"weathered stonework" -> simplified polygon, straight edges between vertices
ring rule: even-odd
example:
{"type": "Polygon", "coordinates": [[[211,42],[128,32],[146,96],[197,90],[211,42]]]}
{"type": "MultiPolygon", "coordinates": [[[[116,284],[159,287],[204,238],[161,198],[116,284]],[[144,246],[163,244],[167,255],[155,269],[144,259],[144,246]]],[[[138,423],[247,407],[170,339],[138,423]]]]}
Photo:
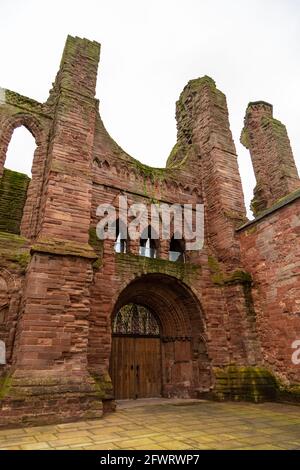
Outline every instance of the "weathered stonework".
{"type": "Polygon", "coordinates": [[[300,248],[300,191],[292,198],[286,198],[288,202],[283,205],[274,206],[273,210],[268,211],[258,220],[246,225],[239,230],[243,263],[248,269],[254,280],[252,291],[253,300],[256,314],[256,324],[265,363],[285,381],[295,385],[299,382],[299,366],[294,365],[291,358],[293,352],[292,343],[300,337],[300,264],[299,260],[300,248]]]}
{"type": "Polygon", "coordinates": [[[249,103],[246,113],[241,139],[241,143],[250,151],[257,183],[254,193],[254,197],[251,207],[255,216],[259,215],[262,211],[271,207],[280,199],[290,193],[300,188],[299,178],[286,128],[281,122],[273,118],[273,106],[265,102],[257,102],[249,103]]]}
{"type": "Polygon", "coordinates": [[[23,215],[24,206],[26,201],[28,187],[30,180],[29,176],[6,169],[5,168],[0,183],[0,231],[18,234],[20,233],[20,226],[23,215]]]}
{"type": "Polygon", "coordinates": [[[95,93],[100,45],[85,39],[68,37],[58,73],[46,103],[40,103],[10,91],[0,89],[0,338],[5,344],[6,362],[0,365],[0,426],[63,421],[100,416],[113,407],[115,394],[110,374],[112,342],[112,318],[121,307],[131,302],[144,305],[156,313],[160,328],[163,396],[194,397],[209,396],[216,399],[291,399],[298,396],[299,368],[291,362],[291,343],[300,338],[299,229],[299,196],[293,192],[299,185],[284,129],[273,123],[270,108],[259,105],[248,110],[243,137],[251,151],[261,193],[258,210],[269,209],[249,225],[247,221],[235,147],[230,130],[226,98],[210,77],[190,81],[182,93],[176,107],[178,138],[164,169],[150,168],[128,155],[111,139],[102,122],[95,93]],[[96,208],[103,203],[116,204],[119,194],[126,194],[129,203],[203,203],[205,208],[205,242],[202,250],[186,253],[186,263],[169,261],[170,241],[159,239],[159,258],[151,259],[139,255],[139,241],[130,241],[127,253],[115,253],[113,240],[99,241],[96,235],[96,208]],[[23,124],[34,136],[37,146],[34,157],[31,182],[26,177],[4,169],[6,152],[14,129],[23,124]],[[272,198],[267,174],[272,169],[272,198]],[[262,173],[259,151],[267,163],[262,173]],[[278,168],[279,157],[285,161],[278,168]],[[12,193],[15,206],[11,211],[12,193]]]}

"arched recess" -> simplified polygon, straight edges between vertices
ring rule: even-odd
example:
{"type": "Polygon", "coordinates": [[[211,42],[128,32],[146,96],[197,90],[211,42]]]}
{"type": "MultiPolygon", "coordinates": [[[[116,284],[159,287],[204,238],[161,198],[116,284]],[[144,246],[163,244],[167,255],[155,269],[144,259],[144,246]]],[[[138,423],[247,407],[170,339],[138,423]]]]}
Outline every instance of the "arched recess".
{"type": "Polygon", "coordinates": [[[19,127],[24,126],[32,135],[35,140],[36,145],[36,149],[34,153],[32,165],[32,177],[28,187],[26,199],[20,229],[20,234],[26,237],[30,238],[34,237],[36,233],[44,174],[47,149],[47,137],[42,125],[38,118],[30,114],[21,113],[12,116],[5,121],[1,126],[0,143],[0,179],[3,174],[8,147],[14,132],[19,127]]]}
{"type": "MultiPolygon", "coordinates": [[[[211,384],[211,376],[210,363],[207,352],[203,317],[199,301],[188,287],[176,278],[163,274],[147,274],[132,281],[120,294],[113,311],[112,316],[112,322],[116,315],[124,305],[132,304],[141,305],[153,312],[160,326],[161,370],[161,395],[167,397],[196,397],[198,392],[208,390],[211,384]]],[[[112,368],[118,369],[118,358],[114,357],[115,351],[113,343],[110,365],[111,376],[112,368]]],[[[135,380],[134,376],[132,379],[124,374],[124,380],[135,380]]],[[[114,390],[114,395],[120,398],[119,390],[114,390]]],[[[127,354],[126,344],[122,350],[123,355],[127,354]]],[[[122,378],[122,370],[118,371],[122,378]]],[[[141,356],[141,350],[139,346],[139,353],[141,356]]],[[[140,376],[144,375],[141,370],[140,376]]],[[[114,335],[111,341],[114,342],[114,335]]]]}

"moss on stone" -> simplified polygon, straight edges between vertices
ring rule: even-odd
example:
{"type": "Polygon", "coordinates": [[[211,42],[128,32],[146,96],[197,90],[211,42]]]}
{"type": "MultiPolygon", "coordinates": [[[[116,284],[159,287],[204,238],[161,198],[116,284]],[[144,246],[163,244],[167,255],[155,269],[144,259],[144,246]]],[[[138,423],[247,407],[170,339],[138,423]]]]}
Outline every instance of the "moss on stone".
{"type": "Polygon", "coordinates": [[[220,265],[218,261],[214,256],[210,255],[208,257],[208,266],[211,272],[211,278],[213,282],[214,283],[218,285],[223,285],[224,283],[224,276],[221,269],[220,265]]]}
{"type": "Polygon", "coordinates": [[[242,270],[236,270],[229,275],[225,274],[222,270],[218,261],[214,256],[210,255],[208,258],[208,265],[211,272],[211,278],[214,283],[220,286],[228,285],[233,284],[252,284],[252,278],[251,274],[246,271],[242,270]]]}
{"type": "Polygon", "coordinates": [[[0,181],[0,231],[4,231],[16,234],[20,234],[20,228],[23,211],[26,200],[27,191],[30,179],[27,175],[10,170],[4,169],[3,175],[0,181]]]}
{"type": "Polygon", "coordinates": [[[25,251],[27,252],[17,253],[13,254],[10,258],[11,261],[13,261],[19,265],[23,272],[25,272],[27,267],[28,266],[31,259],[31,255],[30,255],[29,251],[25,251]]]}
{"type": "Polygon", "coordinates": [[[300,404],[300,385],[298,384],[294,384],[288,385],[284,384],[278,380],[278,397],[279,401],[284,402],[290,402],[296,404],[300,404]]]}
{"type": "Polygon", "coordinates": [[[7,232],[4,232],[0,231],[0,245],[7,246],[7,244],[13,244],[13,245],[21,248],[21,247],[25,246],[28,242],[28,240],[26,238],[19,235],[7,232]]]}
{"type": "Polygon", "coordinates": [[[214,273],[220,272],[221,269],[218,261],[214,256],[210,255],[208,257],[208,265],[211,271],[214,273]]]}
{"type": "Polygon", "coordinates": [[[89,232],[89,243],[92,247],[96,249],[100,249],[103,245],[103,240],[100,240],[97,235],[96,227],[90,227],[89,232]]]}
{"type": "Polygon", "coordinates": [[[250,273],[246,271],[242,270],[235,270],[231,275],[224,278],[224,283],[230,284],[231,283],[240,283],[245,284],[243,283],[250,284],[252,283],[252,277],[250,273]]]}
{"type": "Polygon", "coordinates": [[[269,127],[271,127],[273,132],[278,136],[281,137],[286,135],[286,128],[284,124],[283,124],[278,120],[272,117],[264,116],[263,116],[261,120],[262,127],[266,129],[269,127]]]}
{"type": "Polygon", "coordinates": [[[128,263],[133,268],[137,274],[158,273],[164,274],[175,277],[178,279],[188,283],[196,277],[201,271],[201,266],[190,263],[173,262],[171,261],[158,258],[151,258],[129,254],[116,254],[116,259],[117,269],[120,275],[127,272],[128,263]]]}
{"type": "Polygon", "coordinates": [[[9,374],[4,375],[6,376],[0,378],[0,400],[3,400],[8,394],[10,390],[12,382],[12,378],[11,377],[9,374]]]}
{"type": "Polygon", "coordinates": [[[14,106],[41,114],[42,114],[42,104],[32,99],[19,94],[19,93],[6,89],[5,92],[5,97],[6,103],[8,103],[14,106]]]}
{"type": "Polygon", "coordinates": [[[185,87],[182,92],[179,99],[179,103],[183,103],[186,99],[190,92],[195,92],[199,90],[204,86],[208,86],[212,91],[217,91],[216,84],[214,80],[210,77],[208,76],[204,76],[196,79],[190,80],[185,87]]]}
{"type": "Polygon", "coordinates": [[[213,371],[215,378],[215,386],[213,392],[213,397],[218,400],[250,401],[257,402],[268,400],[275,400],[277,397],[278,386],[276,378],[270,371],[263,367],[257,366],[240,366],[232,365],[222,368],[214,368],[213,371]]]}
{"type": "Polygon", "coordinates": [[[97,227],[90,227],[89,232],[89,243],[93,248],[95,252],[98,257],[92,264],[93,270],[97,270],[101,269],[103,262],[103,240],[100,240],[97,235],[96,228],[97,227]]]}
{"type": "Polygon", "coordinates": [[[252,278],[251,274],[243,270],[237,270],[232,273],[233,274],[227,275],[226,275],[222,273],[218,273],[218,274],[213,276],[212,278],[215,283],[220,285],[224,285],[241,284],[243,285],[252,283],[252,278]]]}
{"type": "Polygon", "coordinates": [[[171,167],[174,163],[175,161],[176,163],[177,156],[180,150],[180,144],[177,142],[172,149],[168,158],[167,159],[166,165],[167,167],[171,167]]]}
{"type": "Polygon", "coordinates": [[[250,208],[254,216],[255,217],[256,217],[262,212],[261,207],[261,201],[260,201],[255,198],[251,199],[250,208]]]}
{"type": "Polygon", "coordinates": [[[254,233],[257,229],[257,222],[272,214],[276,211],[282,208],[300,198],[300,190],[297,190],[278,200],[269,208],[264,210],[260,210],[255,216],[256,218],[251,221],[236,229],[241,230],[246,229],[248,233],[254,233]]]}
{"type": "Polygon", "coordinates": [[[217,105],[223,107],[225,104],[225,97],[223,93],[217,89],[215,81],[211,78],[206,76],[191,80],[190,80],[184,88],[176,104],[177,130],[177,142],[174,146],[167,160],[167,168],[174,169],[180,167],[195,155],[199,155],[199,150],[194,141],[194,130],[193,132],[195,115],[194,114],[197,110],[197,95],[200,95],[204,89],[209,89],[210,94],[217,105]]]}
{"type": "Polygon", "coordinates": [[[224,210],[223,213],[225,217],[232,220],[237,223],[246,223],[247,219],[248,220],[243,213],[237,211],[229,210],[224,210]]]}
{"type": "Polygon", "coordinates": [[[95,384],[96,392],[97,397],[101,399],[107,399],[112,397],[113,389],[111,379],[109,375],[107,374],[100,376],[95,374],[91,374],[95,384]]]}
{"type": "Polygon", "coordinates": [[[94,41],[91,41],[86,39],[85,41],[85,45],[86,51],[89,57],[95,61],[99,62],[99,57],[101,46],[98,42],[94,41]]]}
{"type": "Polygon", "coordinates": [[[164,178],[166,172],[166,168],[159,168],[151,167],[140,162],[138,160],[132,159],[132,163],[134,167],[139,173],[139,174],[145,178],[149,178],[152,183],[154,183],[157,181],[161,182],[164,178]]]}
{"type": "Polygon", "coordinates": [[[187,145],[182,144],[184,143],[177,142],[171,151],[171,152],[167,160],[166,167],[170,170],[177,170],[177,171],[183,168],[185,164],[189,159],[194,152],[195,148],[193,144],[187,145]]]}
{"type": "Polygon", "coordinates": [[[257,227],[255,226],[250,227],[246,232],[248,236],[249,235],[253,234],[257,232],[257,227]]]}
{"type": "Polygon", "coordinates": [[[240,139],[241,144],[247,149],[249,150],[250,148],[250,143],[249,132],[247,128],[245,127],[244,127],[241,134],[240,139]]]}
{"type": "Polygon", "coordinates": [[[19,272],[24,273],[29,263],[30,259],[30,250],[29,241],[26,239],[17,235],[6,232],[0,232],[0,266],[10,270],[19,272]]]}
{"type": "Polygon", "coordinates": [[[299,189],[295,191],[294,191],[279,199],[275,201],[273,205],[270,209],[275,208],[278,206],[280,207],[285,205],[288,203],[293,201],[299,197],[300,197],[300,189],[299,189]]]}
{"type": "Polygon", "coordinates": [[[93,269],[97,271],[100,270],[103,264],[102,258],[99,258],[93,262],[92,265],[93,269]]]}

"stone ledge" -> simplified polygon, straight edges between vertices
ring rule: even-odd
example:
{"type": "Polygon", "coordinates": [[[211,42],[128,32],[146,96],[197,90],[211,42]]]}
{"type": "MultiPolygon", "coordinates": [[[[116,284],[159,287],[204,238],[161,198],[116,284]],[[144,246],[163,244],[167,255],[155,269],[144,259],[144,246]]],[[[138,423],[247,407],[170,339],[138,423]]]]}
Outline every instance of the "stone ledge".
{"type": "Polygon", "coordinates": [[[266,210],[261,213],[254,219],[241,226],[236,229],[237,232],[241,231],[255,224],[266,217],[270,215],[289,204],[300,198],[300,189],[296,191],[281,199],[270,208],[266,210]]]}
{"type": "Polygon", "coordinates": [[[65,256],[72,256],[96,260],[98,257],[91,246],[88,244],[81,243],[58,239],[52,238],[54,239],[44,240],[42,239],[37,241],[34,245],[32,245],[30,250],[31,254],[38,252],[39,253],[53,254],[65,256]]]}
{"type": "Polygon", "coordinates": [[[9,89],[4,90],[5,97],[3,101],[5,105],[10,105],[26,111],[30,113],[42,116],[49,119],[50,117],[46,111],[45,106],[41,103],[31,98],[27,97],[9,89]]]}
{"type": "Polygon", "coordinates": [[[147,273],[159,273],[173,276],[181,280],[185,280],[197,276],[201,274],[202,266],[191,263],[173,262],[166,259],[158,258],[150,258],[130,253],[116,255],[117,272],[121,273],[126,270],[127,265],[130,264],[136,274],[139,275],[147,273]]]}

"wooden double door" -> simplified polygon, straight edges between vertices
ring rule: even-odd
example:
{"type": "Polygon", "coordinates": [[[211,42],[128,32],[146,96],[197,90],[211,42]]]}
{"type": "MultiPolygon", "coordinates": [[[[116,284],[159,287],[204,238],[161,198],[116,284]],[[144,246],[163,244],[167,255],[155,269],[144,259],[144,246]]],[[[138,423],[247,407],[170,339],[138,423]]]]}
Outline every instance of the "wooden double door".
{"type": "Polygon", "coordinates": [[[161,372],[161,345],[160,338],[156,337],[126,336],[113,336],[112,341],[111,370],[111,374],[114,390],[115,399],[132,399],[157,397],[161,396],[162,379],[161,372]]]}

